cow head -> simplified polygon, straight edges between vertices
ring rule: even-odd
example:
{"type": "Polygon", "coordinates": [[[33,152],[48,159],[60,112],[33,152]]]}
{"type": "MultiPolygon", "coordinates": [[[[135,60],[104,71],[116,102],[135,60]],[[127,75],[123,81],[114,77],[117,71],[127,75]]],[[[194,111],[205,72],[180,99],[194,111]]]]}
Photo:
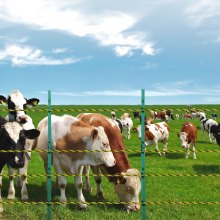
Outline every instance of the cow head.
{"type": "Polygon", "coordinates": [[[24,97],[20,91],[16,90],[14,91],[12,91],[8,97],[9,98],[3,97],[5,96],[0,95],[0,104],[7,104],[9,111],[8,117],[8,121],[13,122],[11,121],[16,121],[20,123],[26,123],[27,119],[25,109],[26,111],[27,107],[31,107],[35,106],[39,103],[39,99],[34,98],[30,99],[28,99],[24,98],[24,97]]]}
{"type": "Polygon", "coordinates": [[[183,132],[178,133],[177,135],[180,139],[181,143],[181,147],[183,148],[187,148],[188,144],[188,140],[187,133],[183,132]]]}
{"type": "Polygon", "coordinates": [[[88,145],[87,143],[88,150],[96,151],[98,152],[92,153],[92,156],[94,164],[90,164],[96,166],[102,164],[108,167],[111,167],[115,165],[116,163],[115,159],[111,150],[108,138],[102,126],[98,126],[100,127],[94,127],[92,131],[91,130],[91,135],[89,138],[88,145]]]}
{"type": "Polygon", "coordinates": [[[141,189],[140,172],[136,169],[128,169],[127,172],[121,174],[121,175],[115,183],[114,186],[116,192],[121,202],[123,202],[128,203],[124,205],[127,212],[132,211],[140,211],[139,196],[141,189]]]}
{"type": "Polygon", "coordinates": [[[5,155],[8,165],[14,168],[20,168],[24,166],[24,156],[23,158],[24,152],[24,148],[26,139],[34,139],[38,137],[40,133],[39,131],[35,129],[27,130],[22,129],[21,125],[19,123],[15,122],[8,122],[1,126],[0,133],[1,136],[0,141],[0,145],[2,150],[6,150],[15,151],[13,152],[9,152],[5,154],[5,155]]]}

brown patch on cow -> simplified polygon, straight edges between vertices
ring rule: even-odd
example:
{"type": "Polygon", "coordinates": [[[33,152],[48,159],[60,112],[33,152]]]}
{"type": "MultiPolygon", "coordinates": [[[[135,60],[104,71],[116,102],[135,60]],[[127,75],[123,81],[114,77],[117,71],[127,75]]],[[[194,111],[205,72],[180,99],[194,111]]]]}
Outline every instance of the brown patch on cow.
{"type": "Polygon", "coordinates": [[[192,142],[193,144],[194,142],[194,146],[196,144],[197,136],[197,129],[195,125],[191,122],[187,122],[182,125],[181,132],[185,132],[187,135],[188,144],[192,142]]]}
{"type": "Polygon", "coordinates": [[[156,137],[148,130],[145,131],[145,136],[146,140],[152,140],[156,137]]]}
{"type": "MultiPolygon", "coordinates": [[[[112,167],[105,167],[105,171],[109,174],[113,175],[114,174],[119,174],[126,171],[131,168],[126,152],[123,152],[125,149],[123,138],[117,126],[112,126],[112,125],[110,121],[107,120],[112,120],[103,115],[95,113],[91,113],[93,114],[83,115],[80,117],[82,121],[88,124],[96,127],[101,126],[103,126],[106,134],[109,140],[111,150],[122,150],[122,152],[116,152],[112,151],[116,161],[116,165],[112,167]],[[93,118],[91,122],[90,119],[93,118]]],[[[113,177],[109,180],[114,182],[119,177],[113,177]]]]}
{"type": "MultiPolygon", "coordinates": [[[[86,144],[83,140],[83,138],[87,137],[89,138],[95,129],[80,121],[79,122],[73,123],[70,127],[70,133],[69,133],[65,135],[61,138],[57,140],[56,145],[56,149],[59,150],[86,150],[86,144]]],[[[85,152],[74,152],[68,153],[62,152],[62,154],[66,154],[73,160],[79,160],[83,158],[85,154],[85,152]]]]}

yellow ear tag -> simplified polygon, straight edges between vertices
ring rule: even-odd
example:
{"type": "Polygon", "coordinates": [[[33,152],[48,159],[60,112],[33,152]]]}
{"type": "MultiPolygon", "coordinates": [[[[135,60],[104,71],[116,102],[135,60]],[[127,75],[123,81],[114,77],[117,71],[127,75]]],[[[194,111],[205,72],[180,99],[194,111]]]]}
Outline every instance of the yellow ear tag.
{"type": "Polygon", "coordinates": [[[6,102],[5,102],[1,100],[2,101],[0,101],[2,105],[6,105],[6,102]]]}
{"type": "Polygon", "coordinates": [[[33,104],[35,106],[39,103],[36,101],[34,101],[33,104]]]}

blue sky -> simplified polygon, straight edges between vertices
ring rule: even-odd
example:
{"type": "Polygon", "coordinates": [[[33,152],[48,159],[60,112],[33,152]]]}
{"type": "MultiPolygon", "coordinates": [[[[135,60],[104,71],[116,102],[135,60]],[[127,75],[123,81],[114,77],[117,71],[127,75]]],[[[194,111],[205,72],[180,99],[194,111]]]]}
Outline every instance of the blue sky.
{"type": "Polygon", "coordinates": [[[220,104],[220,21],[220,0],[147,0],[131,1],[113,0],[109,3],[101,0],[62,0],[0,0],[0,94],[7,96],[11,90],[18,89],[28,98],[36,97],[40,98],[42,104],[47,102],[47,90],[52,90],[52,104],[140,104],[140,89],[146,89],[146,104],[220,104]]]}

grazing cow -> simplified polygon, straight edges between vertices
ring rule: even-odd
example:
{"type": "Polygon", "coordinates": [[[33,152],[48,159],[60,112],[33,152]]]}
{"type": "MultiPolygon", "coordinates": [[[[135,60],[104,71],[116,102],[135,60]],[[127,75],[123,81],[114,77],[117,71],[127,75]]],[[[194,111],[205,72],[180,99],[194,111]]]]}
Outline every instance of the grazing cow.
{"type": "MultiPolygon", "coordinates": [[[[39,103],[39,99],[34,98],[28,99],[24,98],[23,94],[19,91],[18,90],[14,90],[9,94],[8,98],[3,97],[5,96],[0,96],[0,103],[5,104],[7,104],[8,108],[8,110],[14,110],[9,112],[6,118],[9,122],[16,121],[21,124],[24,130],[35,129],[35,127],[32,120],[30,116],[26,115],[26,111],[27,107],[31,107],[35,106],[39,103]]],[[[21,200],[27,200],[29,199],[26,185],[27,181],[27,175],[28,163],[31,157],[31,151],[33,143],[33,140],[28,139],[26,142],[25,146],[25,150],[29,151],[27,155],[26,153],[24,166],[22,169],[18,169],[18,172],[20,176],[18,178],[18,184],[21,188],[21,200]]],[[[9,171],[9,175],[11,175],[10,182],[9,190],[8,199],[15,199],[14,177],[16,170],[10,167],[10,166],[8,167],[9,171]]]]}
{"type": "Polygon", "coordinates": [[[220,124],[216,125],[211,126],[211,129],[210,130],[213,135],[214,136],[216,140],[218,145],[220,146],[220,124]]]}
{"type": "Polygon", "coordinates": [[[204,133],[205,129],[207,131],[209,135],[209,139],[212,144],[213,142],[216,143],[216,140],[212,132],[211,133],[211,128],[213,125],[218,126],[218,124],[215,120],[206,118],[205,113],[201,112],[198,112],[197,114],[199,118],[202,130],[202,139],[204,142],[204,133]]]}
{"type": "Polygon", "coordinates": [[[185,122],[182,126],[181,130],[182,131],[177,134],[181,141],[181,147],[185,149],[186,152],[185,157],[186,158],[188,158],[190,154],[189,149],[191,148],[193,159],[196,159],[195,148],[196,143],[197,139],[197,129],[195,125],[191,122],[185,122]]]}
{"type": "Polygon", "coordinates": [[[183,114],[182,117],[182,119],[192,119],[192,115],[190,114],[183,114]]]}
{"type": "MultiPolygon", "coordinates": [[[[141,114],[138,112],[133,112],[134,119],[139,119],[140,121],[141,124],[141,114]]],[[[144,117],[145,122],[147,119],[146,114],[144,117]]],[[[153,119],[154,119],[154,115],[152,116],[149,117],[153,119]]]]}
{"type": "MultiPolygon", "coordinates": [[[[158,148],[158,142],[162,142],[164,144],[163,153],[164,155],[167,150],[168,142],[168,141],[170,129],[168,125],[164,122],[160,122],[160,123],[153,124],[145,126],[145,143],[146,147],[151,145],[154,144],[156,152],[161,156],[162,155],[158,148]]],[[[138,137],[141,138],[141,126],[140,124],[137,128],[138,133],[138,137]]]]}
{"type": "Polygon", "coordinates": [[[140,174],[138,170],[131,168],[127,155],[125,152],[125,148],[122,136],[118,129],[115,125],[110,118],[105,117],[104,115],[92,113],[93,114],[81,114],[77,117],[86,123],[93,126],[103,126],[108,137],[111,149],[113,153],[116,160],[116,165],[113,167],[92,167],[93,172],[96,174],[95,179],[97,186],[97,194],[100,199],[104,199],[103,192],[101,186],[101,179],[100,172],[107,175],[109,181],[114,183],[114,187],[116,192],[119,197],[121,202],[126,202],[125,207],[128,212],[131,210],[137,211],[140,210],[139,199],[139,195],[141,188],[140,178],[140,174]],[[108,175],[113,175],[109,177],[108,175]]]}
{"type": "MultiPolygon", "coordinates": [[[[114,166],[116,162],[111,150],[108,139],[104,130],[102,126],[95,128],[86,124],[77,118],[68,115],[60,116],[52,115],[52,150],[76,150],[99,151],[97,152],[64,152],[58,153],[60,152],[53,153],[53,165],[55,170],[57,174],[65,174],[63,173],[79,175],[75,177],[75,186],[77,191],[77,195],[80,208],[84,209],[88,206],[85,204],[85,199],[82,192],[82,175],[83,165],[91,165],[95,166],[103,164],[107,167],[114,166]]],[[[42,132],[37,140],[33,146],[40,150],[46,150],[48,141],[48,118],[47,117],[39,121],[38,128],[42,132]]],[[[60,202],[65,202],[67,201],[65,193],[66,183],[66,178],[63,176],[58,176],[58,185],[60,189],[60,202]]],[[[47,170],[47,152],[40,152],[40,155],[44,162],[45,173],[47,170]]]]}
{"type": "MultiPolygon", "coordinates": [[[[35,130],[36,129],[28,130],[24,130],[19,123],[15,122],[7,122],[4,118],[0,117],[0,150],[11,150],[16,152],[0,152],[0,172],[2,176],[2,171],[2,170],[5,164],[9,165],[10,167],[17,168],[22,168],[24,165],[24,157],[23,159],[24,151],[24,147],[26,139],[27,138],[32,139],[36,138],[39,134],[39,131],[35,130]],[[16,150],[20,151],[18,152],[14,151],[16,150]]],[[[2,181],[2,177],[1,175],[0,178],[0,201],[1,203],[1,195],[2,181]]],[[[0,212],[1,214],[3,212],[3,208],[1,204],[0,202],[0,212]]]]}
{"type": "Polygon", "coordinates": [[[216,120],[218,116],[216,113],[212,113],[211,115],[214,120],[216,120]]]}
{"type": "Polygon", "coordinates": [[[121,116],[121,120],[120,120],[122,124],[123,128],[123,134],[125,138],[129,139],[131,138],[131,134],[130,133],[133,126],[133,122],[129,113],[125,113],[121,116]]]}
{"type": "Polygon", "coordinates": [[[173,119],[174,121],[173,112],[172,114],[170,110],[166,110],[168,111],[154,112],[154,118],[160,120],[164,121],[168,121],[169,119],[173,119]]]}

